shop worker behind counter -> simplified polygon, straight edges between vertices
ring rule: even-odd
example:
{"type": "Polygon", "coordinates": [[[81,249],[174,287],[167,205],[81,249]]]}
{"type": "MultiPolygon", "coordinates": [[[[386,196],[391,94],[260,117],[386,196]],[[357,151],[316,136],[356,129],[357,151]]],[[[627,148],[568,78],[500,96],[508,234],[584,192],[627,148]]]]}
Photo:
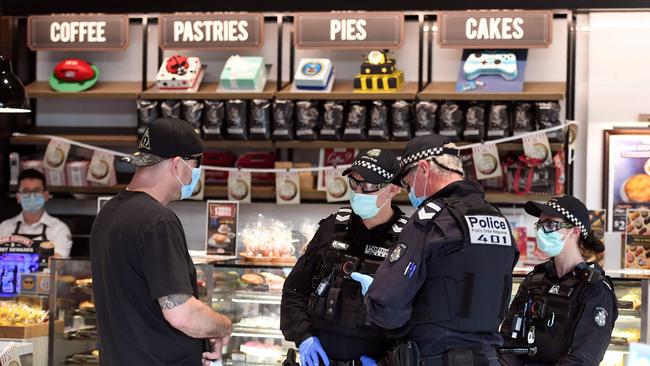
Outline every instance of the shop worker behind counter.
{"type": "Polygon", "coordinates": [[[406,146],[400,162],[401,168],[394,180],[409,190],[409,199],[416,210],[402,231],[397,242],[375,274],[374,279],[363,274],[352,274],[362,284],[368,320],[381,327],[391,329],[401,328],[404,340],[392,354],[392,362],[401,366],[426,366],[445,365],[460,366],[499,365],[496,350],[502,343],[499,326],[506,312],[511,292],[512,270],[518,258],[518,253],[507,221],[497,208],[486,201],[481,186],[476,182],[463,180],[463,172],[458,150],[438,134],[413,138],[406,146]]]}
{"type": "Polygon", "coordinates": [[[389,183],[399,167],[396,155],[389,150],[371,149],[358,155],[350,168],[345,171],[352,189],[350,196],[351,207],[344,207],[320,222],[320,227],[285,282],[281,305],[281,329],[286,339],[295,342],[299,348],[302,366],[317,366],[321,364],[332,366],[376,365],[391,347],[391,342],[378,327],[366,323],[360,285],[349,277],[352,272],[357,271],[372,275],[386,256],[407,219],[401,210],[392,204],[392,200],[399,192],[401,188],[389,183]]]}
{"type": "Polygon", "coordinates": [[[128,187],[105,204],[95,220],[90,238],[93,284],[100,341],[100,363],[104,365],[206,365],[212,360],[220,358],[222,344],[228,342],[232,326],[229,319],[198,300],[196,272],[190,257],[183,228],[178,218],[166,205],[172,201],[189,198],[199,178],[202,153],[202,142],[197,132],[184,120],[164,118],[153,121],[141,139],[139,151],[124,159],[138,168],[128,187]],[[212,349],[208,350],[206,337],[210,339],[212,349]]]}
{"type": "Polygon", "coordinates": [[[0,223],[0,237],[4,237],[12,235],[20,235],[33,240],[42,241],[51,241],[54,245],[54,257],[66,258],[69,257],[72,245],[71,233],[67,225],[60,220],[49,215],[45,210],[45,204],[49,199],[49,193],[47,189],[45,177],[41,172],[33,169],[25,169],[19,175],[18,180],[19,186],[18,188],[17,199],[22,208],[22,212],[16,216],[0,223]]]}
{"type": "Polygon", "coordinates": [[[512,351],[512,347],[536,349],[536,352],[517,356],[502,352],[502,365],[599,365],[609,345],[612,331],[618,315],[617,302],[612,283],[598,264],[585,262],[580,249],[601,253],[606,249],[601,241],[595,237],[592,231],[587,208],[577,199],[567,194],[550,200],[544,204],[528,201],[525,206],[525,212],[540,219],[536,224],[536,235],[538,248],[552,258],[548,261],[537,266],[528,275],[520,286],[501,329],[508,350],[512,351]]]}

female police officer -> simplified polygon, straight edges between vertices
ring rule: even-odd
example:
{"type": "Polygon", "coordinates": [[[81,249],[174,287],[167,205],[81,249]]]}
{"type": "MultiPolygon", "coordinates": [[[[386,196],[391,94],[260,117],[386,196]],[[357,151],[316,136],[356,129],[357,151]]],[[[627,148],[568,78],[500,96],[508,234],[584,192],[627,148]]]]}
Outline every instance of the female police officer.
{"type": "Polygon", "coordinates": [[[339,366],[374,365],[392,346],[378,327],[366,325],[360,285],[349,277],[354,270],[371,276],[387,255],[407,219],[397,206],[391,205],[391,201],[401,188],[389,183],[399,168],[397,156],[389,150],[372,149],[358,155],[350,168],[343,173],[348,177],[352,191],[350,198],[351,207],[343,207],[336,213],[321,221],[319,229],[285,282],[281,305],[281,329],[286,339],[295,342],[299,347],[302,366],[339,366]]]}
{"type": "Polygon", "coordinates": [[[587,208],[573,196],[564,195],[550,200],[544,204],[528,201],[525,206],[525,212],[540,218],[535,225],[538,248],[552,259],[535,267],[522,283],[509,309],[508,314],[500,329],[507,347],[502,348],[502,365],[599,365],[610,342],[611,333],[617,316],[616,298],[611,283],[601,267],[594,263],[585,263],[581,253],[581,248],[599,253],[605,251],[602,242],[593,236],[587,208]],[[518,357],[511,353],[521,353],[518,357]]]}

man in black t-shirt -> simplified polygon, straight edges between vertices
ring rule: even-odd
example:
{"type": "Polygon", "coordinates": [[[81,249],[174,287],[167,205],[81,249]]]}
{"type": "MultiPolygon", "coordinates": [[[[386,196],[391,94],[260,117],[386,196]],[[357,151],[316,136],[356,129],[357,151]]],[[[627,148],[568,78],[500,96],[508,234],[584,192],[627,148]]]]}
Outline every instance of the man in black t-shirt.
{"type": "Polygon", "coordinates": [[[151,123],[140,142],[139,151],[124,159],[138,168],[127,189],[119,193],[103,206],[94,223],[90,240],[93,282],[100,342],[100,364],[113,366],[124,365],[209,365],[211,360],[221,359],[221,347],[228,342],[232,329],[231,321],[225,316],[212,311],[210,307],[198,300],[196,271],[189,255],[183,228],[177,216],[166,206],[169,202],[190,197],[199,177],[202,152],[202,142],[198,134],[187,122],[177,119],[160,119],[151,123]]]}

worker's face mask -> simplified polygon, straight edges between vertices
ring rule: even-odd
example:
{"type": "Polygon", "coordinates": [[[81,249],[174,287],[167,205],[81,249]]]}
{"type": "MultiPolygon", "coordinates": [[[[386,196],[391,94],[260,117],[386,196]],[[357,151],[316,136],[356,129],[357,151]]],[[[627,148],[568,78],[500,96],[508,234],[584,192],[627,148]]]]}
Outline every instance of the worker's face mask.
{"type": "Polygon", "coordinates": [[[37,212],[43,208],[45,204],[45,198],[43,193],[32,193],[30,194],[24,194],[26,195],[21,194],[20,201],[21,206],[24,211],[30,213],[37,212]]]}
{"type": "Polygon", "coordinates": [[[191,169],[192,173],[192,179],[190,183],[186,185],[182,182],[180,178],[174,174],[176,178],[181,184],[181,194],[180,199],[183,200],[191,197],[194,190],[200,178],[201,172],[201,167],[193,168],[183,160],[181,160],[184,164],[191,169]]]}
{"type": "Polygon", "coordinates": [[[380,208],[377,205],[378,196],[388,187],[385,188],[372,194],[357,193],[351,190],[349,197],[352,209],[358,216],[365,220],[370,219],[376,216],[379,212],[389,201],[388,198],[380,208]]]}
{"type": "Polygon", "coordinates": [[[565,243],[565,239],[563,239],[563,235],[559,231],[549,232],[551,233],[544,232],[543,228],[539,228],[536,233],[537,247],[544,253],[550,257],[554,257],[561,253],[564,247],[565,243]]]}
{"type": "Polygon", "coordinates": [[[428,179],[425,180],[424,193],[424,195],[419,197],[416,195],[415,188],[416,187],[419,170],[419,165],[417,166],[415,174],[413,178],[413,182],[410,188],[408,196],[411,203],[414,208],[419,208],[426,198],[427,198],[426,193],[428,183],[428,179]]]}

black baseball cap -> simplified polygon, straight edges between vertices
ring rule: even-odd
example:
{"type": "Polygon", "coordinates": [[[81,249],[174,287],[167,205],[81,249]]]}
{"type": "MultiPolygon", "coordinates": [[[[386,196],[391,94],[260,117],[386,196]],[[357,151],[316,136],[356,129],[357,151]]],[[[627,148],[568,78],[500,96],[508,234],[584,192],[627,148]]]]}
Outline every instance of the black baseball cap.
{"type": "Polygon", "coordinates": [[[459,149],[443,146],[449,143],[448,139],[443,136],[435,134],[430,135],[418,136],[411,139],[407,144],[403,152],[399,163],[401,167],[394,177],[392,183],[401,186],[401,180],[408,172],[414,164],[421,160],[432,158],[437,164],[446,169],[464,176],[463,167],[453,167],[440,162],[435,158],[445,155],[459,156],[459,149]]]}
{"type": "Polygon", "coordinates": [[[561,217],[579,228],[583,237],[586,238],[591,230],[591,224],[589,218],[589,213],[586,207],[581,201],[570,195],[562,195],[551,199],[545,203],[542,203],[531,201],[526,202],[524,208],[527,213],[538,218],[543,213],[555,217],[561,217]]]}
{"type": "Polygon", "coordinates": [[[193,128],[190,122],[175,118],[160,118],[151,122],[149,126],[145,131],[140,141],[138,151],[131,155],[123,158],[123,160],[137,167],[144,167],[154,165],[164,160],[178,156],[181,157],[189,157],[201,154],[203,153],[203,143],[201,139],[199,131],[193,128]]]}
{"type": "Polygon", "coordinates": [[[390,182],[399,169],[398,156],[392,150],[380,149],[376,148],[361,152],[357,155],[350,168],[346,169],[342,174],[345,176],[353,172],[360,174],[367,182],[374,184],[380,184],[390,182]]]}

